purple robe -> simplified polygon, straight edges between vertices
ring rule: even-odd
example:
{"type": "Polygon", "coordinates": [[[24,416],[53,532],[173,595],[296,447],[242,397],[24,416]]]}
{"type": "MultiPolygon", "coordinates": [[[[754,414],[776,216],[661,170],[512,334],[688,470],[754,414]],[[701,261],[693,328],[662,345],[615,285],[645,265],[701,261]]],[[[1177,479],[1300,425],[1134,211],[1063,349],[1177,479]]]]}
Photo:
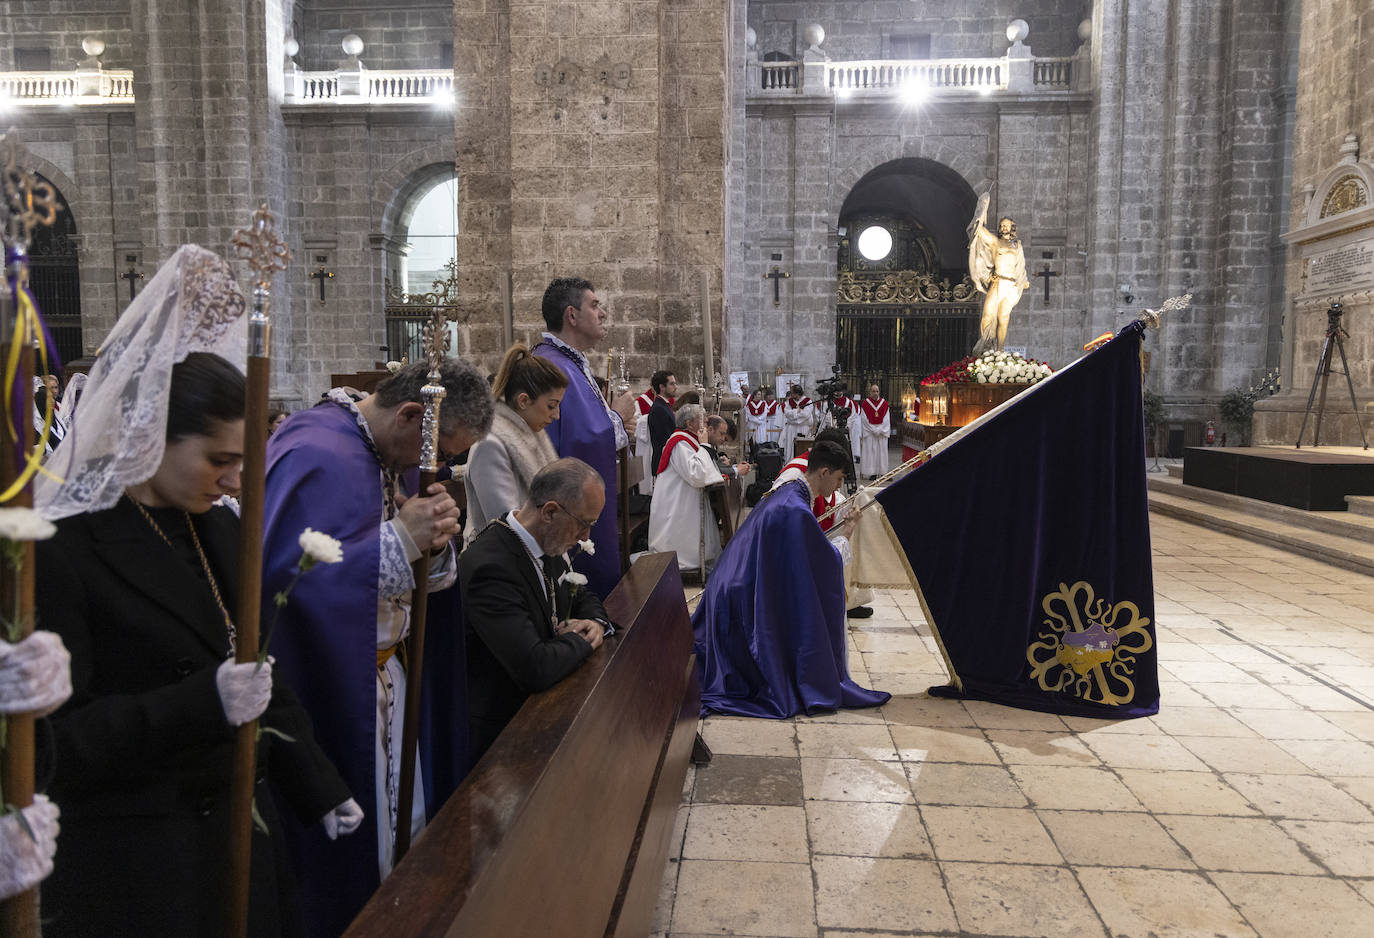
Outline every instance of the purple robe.
{"type": "Polygon", "coordinates": [[[606,495],[605,505],[591,533],[596,550],[594,555],[578,554],[573,563],[574,569],[588,576],[588,585],[604,600],[622,576],[619,543],[616,436],[612,418],[598,389],[593,386],[578,362],[561,349],[545,340],[536,346],[533,353],[549,360],[565,372],[570,382],[560,405],[560,418],[549,425],[546,431],[560,457],[575,457],[589,464],[604,479],[606,495]]]}
{"type": "MultiPolygon", "coordinates": [[[[273,676],[289,683],[311,715],[319,744],[334,763],[366,815],[355,833],[330,842],[318,823],[308,830],[284,821],[310,936],[340,935],[379,886],[376,825],[375,764],[378,583],[383,496],[380,466],[353,414],[334,403],[326,402],[294,415],[269,438],[264,512],[263,629],[278,611],[271,598],[292,580],[301,554],[298,537],[307,526],[342,541],[343,562],[317,565],[297,582],[273,632],[270,651],[277,658],[273,676]]],[[[436,650],[445,647],[442,624],[431,617],[429,634],[440,634],[426,651],[427,675],[437,678],[452,669],[436,659],[436,650]]],[[[465,712],[454,716],[465,725],[465,712]]]]}
{"type": "Polygon", "coordinates": [[[847,666],[845,602],[842,561],[815,519],[807,485],[795,479],[763,498],[722,552],[692,619],[701,689],[702,712],[782,719],[801,713],[882,705],[890,698],[889,693],[862,688],[850,677],[847,666]]]}

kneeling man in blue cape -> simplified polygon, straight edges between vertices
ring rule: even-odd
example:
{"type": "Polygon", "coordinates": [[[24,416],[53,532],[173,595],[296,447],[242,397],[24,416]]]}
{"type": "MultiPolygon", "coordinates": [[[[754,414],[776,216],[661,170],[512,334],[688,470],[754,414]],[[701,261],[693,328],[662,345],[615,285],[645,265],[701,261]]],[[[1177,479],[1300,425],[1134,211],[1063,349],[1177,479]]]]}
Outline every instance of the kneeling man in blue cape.
{"type": "Polygon", "coordinates": [[[891,698],[888,693],[863,689],[850,678],[847,667],[845,603],[841,543],[832,542],[822,530],[811,508],[817,495],[828,499],[843,483],[852,461],[842,447],[823,441],[812,448],[805,477],[788,482],[763,498],[722,552],[692,620],[701,682],[702,712],[782,719],[801,713],[881,705],[891,698]]]}

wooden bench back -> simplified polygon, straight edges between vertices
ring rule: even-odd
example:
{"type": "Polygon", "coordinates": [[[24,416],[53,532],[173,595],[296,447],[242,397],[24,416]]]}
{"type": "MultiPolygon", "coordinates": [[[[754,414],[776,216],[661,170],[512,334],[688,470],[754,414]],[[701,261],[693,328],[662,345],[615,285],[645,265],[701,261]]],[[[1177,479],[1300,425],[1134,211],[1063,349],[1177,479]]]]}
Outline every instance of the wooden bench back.
{"type": "Polygon", "coordinates": [[[408,936],[630,936],[649,932],[700,707],[689,619],[674,554],[664,552],[639,559],[605,602],[608,615],[625,626],[569,677],[545,693],[533,694],[346,932],[352,938],[404,938],[408,936]]]}

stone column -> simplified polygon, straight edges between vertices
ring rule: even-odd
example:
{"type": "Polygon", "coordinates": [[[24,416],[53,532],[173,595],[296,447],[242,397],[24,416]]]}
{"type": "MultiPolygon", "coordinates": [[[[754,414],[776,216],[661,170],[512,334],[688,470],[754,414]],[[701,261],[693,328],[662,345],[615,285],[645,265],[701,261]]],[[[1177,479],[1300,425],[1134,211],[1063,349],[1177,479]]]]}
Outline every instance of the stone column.
{"type": "Polygon", "coordinates": [[[661,366],[688,377],[702,364],[699,271],[710,271],[711,313],[719,335],[725,215],[726,0],[589,0],[552,4],[537,0],[455,0],[455,65],[458,101],[459,261],[465,300],[473,311],[465,328],[474,358],[499,356],[502,284],[507,269],[513,276],[515,339],[535,339],[542,328],[539,303],[548,281],[557,275],[589,278],[612,310],[609,334],[592,360],[600,372],[610,347],[627,347],[629,372],[639,380],[661,366]]]}

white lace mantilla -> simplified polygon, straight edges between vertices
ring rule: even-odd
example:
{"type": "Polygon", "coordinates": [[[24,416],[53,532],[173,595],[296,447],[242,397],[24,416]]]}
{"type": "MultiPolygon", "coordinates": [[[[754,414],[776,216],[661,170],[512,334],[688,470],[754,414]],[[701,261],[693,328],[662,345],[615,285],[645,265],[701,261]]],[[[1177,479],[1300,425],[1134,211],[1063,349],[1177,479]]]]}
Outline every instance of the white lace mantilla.
{"type": "Polygon", "coordinates": [[[245,304],[228,264],[216,255],[192,244],[180,248],[159,270],[121,316],[103,343],[67,435],[45,465],[48,471],[66,481],[60,482],[40,475],[35,486],[35,506],[49,521],[113,506],[127,488],[153,477],[164,455],[172,367],[193,352],[214,353],[243,370],[246,358],[245,304]]]}

